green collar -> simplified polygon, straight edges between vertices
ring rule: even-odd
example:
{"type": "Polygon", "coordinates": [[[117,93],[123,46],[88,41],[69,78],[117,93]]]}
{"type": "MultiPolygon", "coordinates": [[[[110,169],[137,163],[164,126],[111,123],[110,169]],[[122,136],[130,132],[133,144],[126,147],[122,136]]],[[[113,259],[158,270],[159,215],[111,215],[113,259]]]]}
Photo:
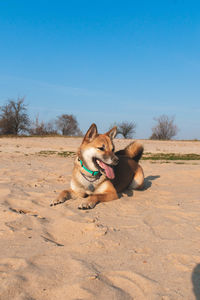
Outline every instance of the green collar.
{"type": "Polygon", "coordinates": [[[83,167],[84,171],[85,170],[94,176],[96,176],[101,172],[97,171],[92,171],[88,169],[84,166],[82,161],[79,159],[80,162],[82,167],[83,167]]]}

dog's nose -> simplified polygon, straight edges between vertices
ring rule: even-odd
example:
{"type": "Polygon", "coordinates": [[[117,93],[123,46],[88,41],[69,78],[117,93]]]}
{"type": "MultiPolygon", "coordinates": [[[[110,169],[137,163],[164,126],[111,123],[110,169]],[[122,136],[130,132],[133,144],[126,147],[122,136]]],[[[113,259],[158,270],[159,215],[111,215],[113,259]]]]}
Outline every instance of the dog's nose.
{"type": "Polygon", "coordinates": [[[120,159],[116,156],[114,156],[112,160],[113,160],[113,164],[116,165],[118,164],[119,160],[120,159]]]}

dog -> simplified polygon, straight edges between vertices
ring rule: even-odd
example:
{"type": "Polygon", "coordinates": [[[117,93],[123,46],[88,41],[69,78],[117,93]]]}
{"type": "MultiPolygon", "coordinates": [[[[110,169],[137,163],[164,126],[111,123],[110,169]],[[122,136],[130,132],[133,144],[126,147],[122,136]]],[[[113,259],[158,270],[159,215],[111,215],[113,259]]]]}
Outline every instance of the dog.
{"type": "Polygon", "coordinates": [[[97,203],[110,201],[119,198],[117,194],[122,192],[129,187],[136,189],[142,189],[144,181],[144,175],[142,167],[138,163],[143,153],[143,146],[138,142],[133,142],[126,147],[125,149],[115,152],[115,147],[113,143],[113,140],[117,133],[117,127],[114,127],[105,134],[99,134],[97,130],[97,126],[93,123],[88,130],[84,137],[81,145],[78,150],[74,165],[71,182],[71,189],[62,191],[58,197],[51,204],[51,206],[62,203],[69,199],[78,198],[87,198],[80,204],[79,209],[91,209],[95,207],[97,203]]]}

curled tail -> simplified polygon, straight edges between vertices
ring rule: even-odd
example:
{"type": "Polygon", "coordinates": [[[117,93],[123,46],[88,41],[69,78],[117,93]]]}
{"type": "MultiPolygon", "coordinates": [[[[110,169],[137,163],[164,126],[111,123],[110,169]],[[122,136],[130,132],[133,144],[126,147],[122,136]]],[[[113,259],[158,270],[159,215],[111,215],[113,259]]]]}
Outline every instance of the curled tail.
{"type": "Polygon", "coordinates": [[[135,141],[128,145],[125,149],[117,151],[115,154],[118,155],[123,155],[127,156],[131,158],[137,162],[141,159],[144,149],[142,145],[142,144],[138,143],[140,142],[135,141]]]}

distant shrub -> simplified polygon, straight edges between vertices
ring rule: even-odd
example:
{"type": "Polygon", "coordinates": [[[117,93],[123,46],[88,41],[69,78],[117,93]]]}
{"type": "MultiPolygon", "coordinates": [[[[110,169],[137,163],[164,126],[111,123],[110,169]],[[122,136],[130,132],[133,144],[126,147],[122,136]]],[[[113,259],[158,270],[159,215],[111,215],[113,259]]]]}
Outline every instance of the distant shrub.
{"type": "Polygon", "coordinates": [[[0,107],[0,134],[5,135],[17,135],[22,134],[29,131],[30,121],[28,114],[27,113],[27,107],[24,103],[24,98],[18,98],[16,101],[12,99],[8,100],[8,101],[5,105],[0,107]]]}
{"type": "Polygon", "coordinates": [[[55,135],[59,134],[55,128],[55,122],[53,121],[46,123],[42,121],[40,123],[38,116],[37,116],[35,120],[36,121],[33,121],[29,130],[29,134],[35,136],[55,135]]]}
{"type": "Polygon", "coordinates": [[[81,136],[83,135],[80,129],[77,121],[75,116],[71,114],[72,115],[64,114],[62,115],[57,117],[57,120],[55,121],[57,129],[60,131],[61,131],[62,135],[71,136],[81,136]]]}
{"type": "Polygon", "coordinates": [[[175,136],[176,136],[178,132],[178,127],[175,125],[174,121],[174,117],[170,117],[166,115],[162,115],[159,117],[154,119],[157,123],[152,129],[152,134],[150,138],[150,139],[155,140],[170,140],[175,136]]]}
{"type": "Polygon", "coordinates": [[[115,126],[117,126],[117,137],[118,135],[122,135],[122,137],[126,139],[131,139],[135,133],[136,131],[136,124],[137,123],[133,122],[124,121],[120,123],[113,123],[110,127],[110,129],[114,127],[115,126]]]}

